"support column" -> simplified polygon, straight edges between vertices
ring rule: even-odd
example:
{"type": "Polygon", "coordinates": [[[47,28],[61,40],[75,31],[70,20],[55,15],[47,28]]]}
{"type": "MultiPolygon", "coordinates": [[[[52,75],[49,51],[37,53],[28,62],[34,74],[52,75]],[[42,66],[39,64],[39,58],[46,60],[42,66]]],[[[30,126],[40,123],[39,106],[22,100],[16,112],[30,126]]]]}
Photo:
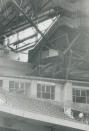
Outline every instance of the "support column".
{"type": "Polygon", "coordinates": [[[31,93],[30,91],[31,97],[36,98],[37,94],[37,81],[36,80],[32,80],[31,85],[31,93]]]}
{"type": "Polygon", "coordinates": [[[70,101],[71,103],[72,101],[72,82],[68,81],[67,81],[64,86],[64,102],[70,101]]]}
{"type": "Polygon", "coordinates": [[[71,109],[71,104],[70,104],[72,101],[72,82],[68,81],[67,81],[64,86],[64,113],[70,117],[72,118],[71,109]]]}

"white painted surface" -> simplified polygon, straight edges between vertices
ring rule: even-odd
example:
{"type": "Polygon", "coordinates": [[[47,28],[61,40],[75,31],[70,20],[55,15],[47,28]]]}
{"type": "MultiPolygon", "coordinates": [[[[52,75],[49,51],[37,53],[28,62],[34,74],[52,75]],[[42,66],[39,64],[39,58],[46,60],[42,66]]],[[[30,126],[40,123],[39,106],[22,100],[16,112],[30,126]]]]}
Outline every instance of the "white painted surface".
{"type": "Polygon", "coordinates": [[[66,82],[64,86],[64,96],[63,99],[64,97],[64,102],[68,101],[72,102],[72,82],[66,82]]]}
{"type": "Polygon", "coordinates": [[[31,85],[31,97],[36,98],[37,96],[37,84],[36,80],[32,80],[31,85]]]}
{"type": "Polygon", "coordinates": [[[60,84],[56,84],[55,89],[55,101],[62,101],[62,86],[60,84]]]}

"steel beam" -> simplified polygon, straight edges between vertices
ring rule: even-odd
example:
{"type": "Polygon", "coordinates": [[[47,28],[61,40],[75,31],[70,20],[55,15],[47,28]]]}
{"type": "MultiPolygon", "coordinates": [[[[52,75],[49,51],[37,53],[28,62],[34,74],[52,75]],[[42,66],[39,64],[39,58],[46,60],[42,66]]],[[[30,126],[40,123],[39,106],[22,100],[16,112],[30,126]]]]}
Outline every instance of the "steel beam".
{"type": "Polygon", "coordinates": [[[72,52],[70,52],[69,56],[67,69],[66,72],[66,80],[68,80],[71,67],[72,54],[72,52]]]}
{"type": "Polygon", "coordinates": [[[30,17],[28,17],[21,7],[19,5],[16,0],[12,0],[12,1],[14,4],[18,9],[24,16],[26,19],[36,30],[42,37],[43,39],[49,43],[49,42],[45,37],[43,33],[41,32],[37,26],[30,17]]]}
{"type": "Polygon", "coordinates": [[[26,40],[31,39],[37,35],[37,33],[34,34],[30,36],[20,40],[18,39],[19,40],[13,43],[9,44],[10,47],[10,45],[14,45],[14,46],[26,41],[26,40]]]}
{"type": "Polygon", "coordinates": [[[67,49],[64,50],[63,54],[66,55],[67,53],[72,47],[79,38],[80,36],[80,34],[78,34],[69,45],[67,49]]]}

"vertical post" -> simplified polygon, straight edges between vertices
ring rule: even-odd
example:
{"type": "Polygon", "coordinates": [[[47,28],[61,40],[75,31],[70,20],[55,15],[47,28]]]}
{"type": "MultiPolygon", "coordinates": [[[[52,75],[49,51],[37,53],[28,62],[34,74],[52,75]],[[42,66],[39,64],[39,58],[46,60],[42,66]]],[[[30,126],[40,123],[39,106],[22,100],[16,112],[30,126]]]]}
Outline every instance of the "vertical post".
{"type": "Polygon", "coordinates": [[[68,63],[66,73],[66,80],[68,80],[70,71],[71,65],[72,53],[72,51],[69,52],[68,63]]]}
{"type": "MultiPolygon", "coordinates": [[[[71,66],[72,53],[71,48],[69,51],[68,64],[66,72],[66,80],[68,80],[70,70],[71,66]]],[[[66,34],[66,39],[68,47],[69,45],[70,42],[69,41],[68,34],[66,34]]]]}

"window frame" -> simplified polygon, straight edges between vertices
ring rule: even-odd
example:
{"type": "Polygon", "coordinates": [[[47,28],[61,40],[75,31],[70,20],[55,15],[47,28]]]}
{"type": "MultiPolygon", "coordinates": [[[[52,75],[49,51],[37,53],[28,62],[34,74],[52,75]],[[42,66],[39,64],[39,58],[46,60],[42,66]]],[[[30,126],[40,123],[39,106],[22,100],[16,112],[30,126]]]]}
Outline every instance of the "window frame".
{"type": "Polygon", "coordinates": [[[55,89],[55,85],[47,84],[41,83],[37,83],[37,98],[51,100],[55,100],[55,89]],[[54,87],[53,91],[54,90],[52,93],[52,87],[53,89],[54,87]],[[46,97],[48,94],[48,98],[46,97]],[[48,90],[48,88],[49,88],[49,89],[48,90]]]}
{"type": "MultiPolygon", "coordinates": [[[[30,88],[31,83],[26,81],[18,80],[9,80],[9,92],[10,92],[14,93],[12,92],[16,93],[25,94],[26,92],[26,88],[30,87],[28,88],[30,88]],[[10,87],[10,82],[13,82],[13,87],[10,87]],[[23,86],[20,85],[23,84],[23,86]],[[28,85],[29,85],[29,86],[28,87],[28,85]],[[16,87],[17,86],[19,87],[16,87]]],[[[11,84],[11,86],[12,86],[12,85],[11,84]]]]}
{"type": "Polygon", "coordinates": [[[89,90],[88,89],[74,88],[73,86],[72,91],[72,100],[75,104],[76,103],[89,104],[88,100],[89,102],[89,96],[87,94],[87,90],[89,93],[89,90]],[[80,89],[80,95],[76,95],[78,94],[75,92],[79,91],[80,89]],[[83,96],[82,94],[84,93],[82,93],[84,90],[85,94],[83,96]],[[79,99],[80,97],[81,101],[79,103],[79,99]]]}

